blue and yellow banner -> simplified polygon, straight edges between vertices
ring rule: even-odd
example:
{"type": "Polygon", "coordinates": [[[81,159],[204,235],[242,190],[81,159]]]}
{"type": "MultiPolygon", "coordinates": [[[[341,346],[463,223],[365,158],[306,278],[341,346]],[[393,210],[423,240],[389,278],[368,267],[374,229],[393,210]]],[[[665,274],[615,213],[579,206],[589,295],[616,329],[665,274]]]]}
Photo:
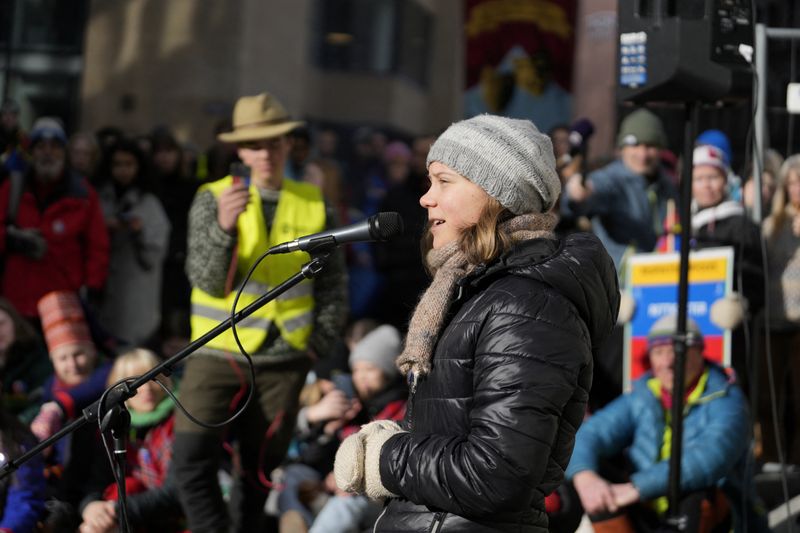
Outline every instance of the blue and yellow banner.
{"type": "MultiPolygon", "coordinates": [[[[625,327],[623,382],[626,391],[630,389],[632,382],[649,369],[647,351],[647,335],[652,325],[663,316],[678,313],[678,288],[680,257],[679,253],[650,253],[632,255],[627,263],[625,285],[629,290],[635,302],[635,312],[625,327]]],[[[719,299],[729,295],[732,291],[734,251],[732,247],[721,247],[690,252],[688,303],[688,314],[698,325],[704,337],[706,357],[726,367],[730,365],[731,337],[730,331],[720,329],[710,321],[710,310],[713,303],[719,299]]]]}

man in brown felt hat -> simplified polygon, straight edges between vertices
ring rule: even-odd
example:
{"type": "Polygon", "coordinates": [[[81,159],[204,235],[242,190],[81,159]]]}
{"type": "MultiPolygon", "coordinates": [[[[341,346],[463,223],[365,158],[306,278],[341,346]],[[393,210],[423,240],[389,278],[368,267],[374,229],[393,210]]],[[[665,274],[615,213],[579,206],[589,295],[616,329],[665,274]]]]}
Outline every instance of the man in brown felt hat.
{"type": "MultiPolygon", "coordinates": [[[[316,280],[305,280],[237,325],[238,336],[257,368],[253,401],[227,434],[237,436],[241,468],[234,483],[229,516],[216,478],[222,451],[222,429],[212,430],[195,425],[182,415],[177,417],[173,467],[180,495],[192,532],[227,532],[231,521],[236,531],[260,531],[266,491],[259,483],[282,461],[292,435],[300,390],[314,357],[326,354],[339,335],[346,313],[346,274],[342,252],[335,251],[316,280]]],[[[200,188],[190,209],[186,271],[192,285],[192,337],[193,341],[230,316],[233,299],[247,271],[268,247],[336,226],[318,188],[284,178],[284,168],[291,142],[286,134],[303,123],[291,120],[283,106],[269,93],[239,98],[233,112],[233,131],[217,136],[223,141],[236,143],[238,156],[249,169],[249,176],[229,176],[200,188]]],[[[249,371],[230,330],[207,343],[188,360],[181,386],[181,399],[188,411],[203,421],[217,423],[227,418],[246,395],[249,371]]],[[[300,270],[310,257],[305,252],[269,256],[254,272],[236,305],[239,310],[300,270]]]]}

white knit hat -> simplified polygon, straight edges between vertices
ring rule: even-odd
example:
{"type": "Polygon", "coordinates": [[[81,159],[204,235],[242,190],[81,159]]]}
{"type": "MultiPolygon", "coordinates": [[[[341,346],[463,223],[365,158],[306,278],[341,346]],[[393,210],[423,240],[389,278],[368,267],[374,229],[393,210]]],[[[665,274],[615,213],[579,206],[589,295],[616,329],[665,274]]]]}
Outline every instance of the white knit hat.
{"type": "Polygon", "coordinates": [[[32,146],[42,139],[55,139],[65,145],[67,142],[67,137],[60,120],[54,117],[41,117],[36,120],[33,125],[29,134],[30,142],[32,146]]]}
{"type": "Polygon", "coordinates": [[[515,214],[546,212],[553,206],[561,190],[561,184],[555,169],[555,159],[550,138],[539,131],[531,121],[484,114],[451,125],[435,142],[428,153],[427,166],[436,161],[441,162],[479,186],[515,214]]]}
{"type": "Polygon", "coordinates": [[[355,361],[366,361],[381,369],[386,376],[391,378],[400,373],[394,363],[401,352],[401,339],[400,334],[396,328],[390,325],[382,325],[365,335],[354,347],[350,354],[348,363],[351,367],[355,361]]]}
{"type": "Polygon", "coordinates": [[[693,166],[706,165],[712,166],[721,170],[726,178],[731,170],[726,162],[726,157],[723,151],[719,147],[708,145],[702,145],[696,147],[693,152],[693,166]]]}

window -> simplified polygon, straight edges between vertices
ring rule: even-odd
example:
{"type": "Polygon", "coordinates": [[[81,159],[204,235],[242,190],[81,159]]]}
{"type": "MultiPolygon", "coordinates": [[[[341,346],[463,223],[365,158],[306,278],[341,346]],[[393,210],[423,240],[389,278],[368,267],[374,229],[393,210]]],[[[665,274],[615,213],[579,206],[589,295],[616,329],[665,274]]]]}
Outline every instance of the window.
{"type": "Polygon", "coordinates": [[[429,43],[432,24],[430,14],[413,0],[316,0],[316,21],[314,29],[315,47],[315,62],[321,69],[350,72],[366,72],[406,77],[421,85],[426,85],[429,56],[429,43]]]}
{"type": "Polygon", "coordinates": [[[423,85],[427,85],[428,77],[428,63],[430,55],[430,46],[432,23],[430,14],[423,8],[415,2],[400,2],[401,12],[397,43],[397,72],[423,85]]]}
{"type": "Polygon", "coordinates": [[[81,52],[83,45],[84,30],[88,12],[88,1],[38,0],[12,0],[16,3],[14,8],[21,17],[21,25],[16,47],[20,49],[50,50],[64,52],[81,52]]]}

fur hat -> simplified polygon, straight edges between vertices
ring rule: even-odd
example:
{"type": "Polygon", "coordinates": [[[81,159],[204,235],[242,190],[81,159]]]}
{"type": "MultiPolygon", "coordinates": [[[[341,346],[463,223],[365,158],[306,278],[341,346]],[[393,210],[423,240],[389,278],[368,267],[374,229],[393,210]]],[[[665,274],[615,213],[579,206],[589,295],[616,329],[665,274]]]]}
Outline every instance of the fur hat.
{"type": "Polygon", "coordinates": [[[436,161],[441,162],[479,186],[515,214],[546,212],[553,206],[561,191],[561,184],[555,169],[555,160],[550,138],[539,131],[531,121],[484,114],[451,125],[435,142],[428,153],[427,166],[436,161]]]}
{"type": "Polygon", "coordinates": [[[234,108],[233,115],[233,131],[220,134],[216,137],[221,141],[234,143],[267,139],[282,136],[305,123],[301,121],[292,121],[282,104],[271,94],[265,92],[255,96],[247,96],[239,98],[234,108]]]}
{"type": "MultiPolygon", "coordinates": [[[[671,344],[677,331],[677,314],[664,315],[651,326],[647,337],[649,349],[659,345],[667,344],[671,344]]],[[[691,317],[687,317],[686,325],[687,341],[687,346],[704,346],[704,341],[703,336],[698,325],[691,317]]]]}
{"type": "Polygon", "coordinates": [[[48,293],[40,299],[37,305],[48,350],[52,353],[56,348],[64,345],[85,344],[93,344],[82,307],[79,298],[74,292],[62,291],[48,293]]]}
{"type": "Polygon", "coordinates": [[[366,361],[381,369],[386,376],[392,378],[400,373],[394,363],[401,352],[401,339],[400,334],[396,328],[390,325],[382,325],[370,332],[357,343],[350,354],[348,363],[351,367],[355,361],[366,361]]]}
{"type": "Polygon", "coordinates": [[[640,144],[644,144],[664,149],[667,145],[667,137],[661,119],[649,110],[640,108],[626,116],[621,123],[617,139],[617,143],[618,147],[629,146],[634,146],[640,144]]]}

